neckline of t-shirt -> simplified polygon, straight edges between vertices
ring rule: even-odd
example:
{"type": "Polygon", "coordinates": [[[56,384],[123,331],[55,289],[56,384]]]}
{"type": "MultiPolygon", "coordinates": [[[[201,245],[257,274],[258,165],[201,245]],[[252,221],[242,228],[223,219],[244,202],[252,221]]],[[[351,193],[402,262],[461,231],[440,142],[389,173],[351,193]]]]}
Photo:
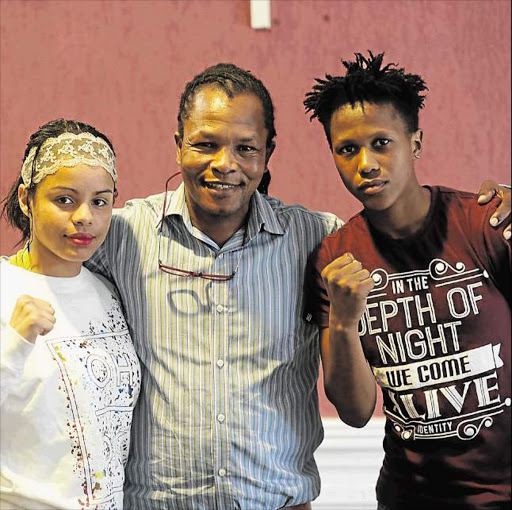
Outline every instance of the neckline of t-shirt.
{"type": "Polygon", "coordinates": [[[409,236],[402,238],[394,238],[374,228],[366,217],[365,220],[372,235],[381,239],[387,243],[402,244],[409,244],[417,241],[418,238],[425,236],[427,231],[431,228],[433,218],[438,207],[439,199],[439,188],[435,186],[424,185],[423,187],[429,189],[431,193],[429,210],[420,228],[414,233],[409,236]]]}
{"type": "MultiPolygon", "coordinates": [[[[52,286],[56,286],[62,289],[70,287],[70,286],[76,288],[77,285],[85,279],[88,270],[82,265],[79,274],[75,276],[65,277],[50,276],[30,271],[24,268],[14,265],[9,262],[9,257],[5,257],[3,256],[0,261],[0,264],[7,269],[26,277],[29,276],[36,280],[44,281],[51,284],[52,286]]],[[[29,289],[26,294],[30,294],[29,289]]]]}

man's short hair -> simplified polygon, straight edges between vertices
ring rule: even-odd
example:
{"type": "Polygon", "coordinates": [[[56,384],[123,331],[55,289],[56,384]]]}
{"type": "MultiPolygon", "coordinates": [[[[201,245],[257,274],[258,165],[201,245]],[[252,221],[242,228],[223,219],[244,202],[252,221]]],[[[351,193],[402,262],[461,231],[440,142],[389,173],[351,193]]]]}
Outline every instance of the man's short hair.
{"type": "Polygon", "coordinates": [[[325,79],[316,78],[316,82],[311,91],[307,93],[304,102],[306,112],[313,112],[310,119],[317,118],[323,126],[330,148],[332,144],[330,136],[330,125],[332,116],[335,111],[346,104],[351,104],[353,108],[358,103],[391,104],[401,115],[410,134],[418,130],[418,117],[420,108],[422,108],[425,97],[419,93],[428,89],[421,76],[413,74],[406,74],[404,68],[397,68],[396,64],[390,63],[382,67],[384,52],[374,56],[370,50],[368,59],[360,53],[355,53],[355,61],[341,61],[346,70],[345,76],[336,76],[326,75],[325,79]]]}
{"type": "Polygon", "coordinates": [[[231,98],[242,93],[251,93],[257,96],[261,101],[263,107],[265,128],[267,129],[267,148],[271,145],[276,134],[274,123],[274,108],[270,94],[267,89],[261,81],[248,71],[240,68],[234,64],[226,63],[219,63],[206,69],[194,77],[191,81],[187,83],[181,96],[178,117],[178,128],[180,136],[183,137],[183,120],[187,119],[196,93],[201,88],[205,86],[213,86],[221,89],[231,98]]]}

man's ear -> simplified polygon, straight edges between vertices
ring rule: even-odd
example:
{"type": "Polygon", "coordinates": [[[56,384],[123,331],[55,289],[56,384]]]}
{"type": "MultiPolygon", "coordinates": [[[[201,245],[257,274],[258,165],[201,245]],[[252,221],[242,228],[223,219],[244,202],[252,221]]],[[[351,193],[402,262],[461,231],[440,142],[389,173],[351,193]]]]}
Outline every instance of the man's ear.
{"type": "Polygon", "coordinates": [[[419,129],[411,135],[411,144],[412,154],[414,158],[418,159],[421,157],[423,141],[423,130],[419,129]]]}
{"type": "Polygon", "coordinates": [[[20,208],[25,216],[30,217],[30,207],[29,202],[28,191],[25,185],[24,184],[20,184],[18,188],[18,200],[20,207],[20,208]]]}
{"type": "Polygon", "coordinates": [[[181,163],[181,156],[182,142],[182,138],[179,132],[178,131],[174,133],[174,138],[176,146],[176,162],[180,167],[181,163]]]}
{"type": "Polygon", "coordinates": [[[276,146],[275,142],[270,142],[272,143],[268,144],[266,148],[265,165],[267,168],[270,159],[274,151],[276,146]]]}

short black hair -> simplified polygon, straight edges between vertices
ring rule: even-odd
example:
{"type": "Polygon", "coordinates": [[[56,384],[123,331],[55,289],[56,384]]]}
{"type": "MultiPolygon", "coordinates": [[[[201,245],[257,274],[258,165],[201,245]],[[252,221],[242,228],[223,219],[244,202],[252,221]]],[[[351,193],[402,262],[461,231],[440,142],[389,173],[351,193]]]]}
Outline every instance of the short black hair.
{"type": "Polygon", "coordinates": [[[269,92],[263,83],[250,72],[230,63],[219,63],[204,70],[187,83],[181,96],[178,117],[178,125],[179,135],[183,137],[183,120],[187,119],[190,112],[190,108],[196,94],[202,87],[210,85],[221,89],[231,98],[242,93],[252,93],[258,97],[262,104],[264,112],[264,123],[267,130],[267,139],[266,144],[268,148],[271,145],[276,134],[274,122],[274,106],[269,92]]]}
{"type": "Polygon", "coordinates": [[[346,104],[351,104],[353,108],[357,103],[391,104],[401,115],[409,132],[413,134],[418,128],[418,119],[419,111],[423,106],[425,96],[419,93],[428,89],[421,76],[413,74],[406,74],[404,68],[398,68],[394,62],[382,67],[384,52],[376,55],[369,51],[368,59],[360,53],[355,53],[355,61],[340,60],[346,69],[346,74],[342,76],[336,76],[326,75],[325,79],[316,78],[316,82],[311,91],[307,93],[304,102],[306,113],[313,112],[309,120],[317,118],[323,127],[331,149],[330,126],[332,116],[335,111],[346,104]]]}

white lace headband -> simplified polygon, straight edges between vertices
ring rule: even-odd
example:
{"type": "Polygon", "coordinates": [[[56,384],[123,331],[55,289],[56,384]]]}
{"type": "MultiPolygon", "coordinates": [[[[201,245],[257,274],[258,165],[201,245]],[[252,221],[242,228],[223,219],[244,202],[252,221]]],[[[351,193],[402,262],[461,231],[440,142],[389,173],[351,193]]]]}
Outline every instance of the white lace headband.
{"type": "Polygon", "coordinates": [[[117,174],[115,166],[115,156],[112,150],[104,140],[87,132],[76,134],[66,132],[55,138],[49,138],[41,145],[33,171],[34,156],[37,148],[33,147],[22,165],[21,174],[25,186],[38,183],[45,177],[54,173],[61,167],[72,167],[82,163],[92,166],[100,166],[108,172],[116,184],[117,174]]]}

